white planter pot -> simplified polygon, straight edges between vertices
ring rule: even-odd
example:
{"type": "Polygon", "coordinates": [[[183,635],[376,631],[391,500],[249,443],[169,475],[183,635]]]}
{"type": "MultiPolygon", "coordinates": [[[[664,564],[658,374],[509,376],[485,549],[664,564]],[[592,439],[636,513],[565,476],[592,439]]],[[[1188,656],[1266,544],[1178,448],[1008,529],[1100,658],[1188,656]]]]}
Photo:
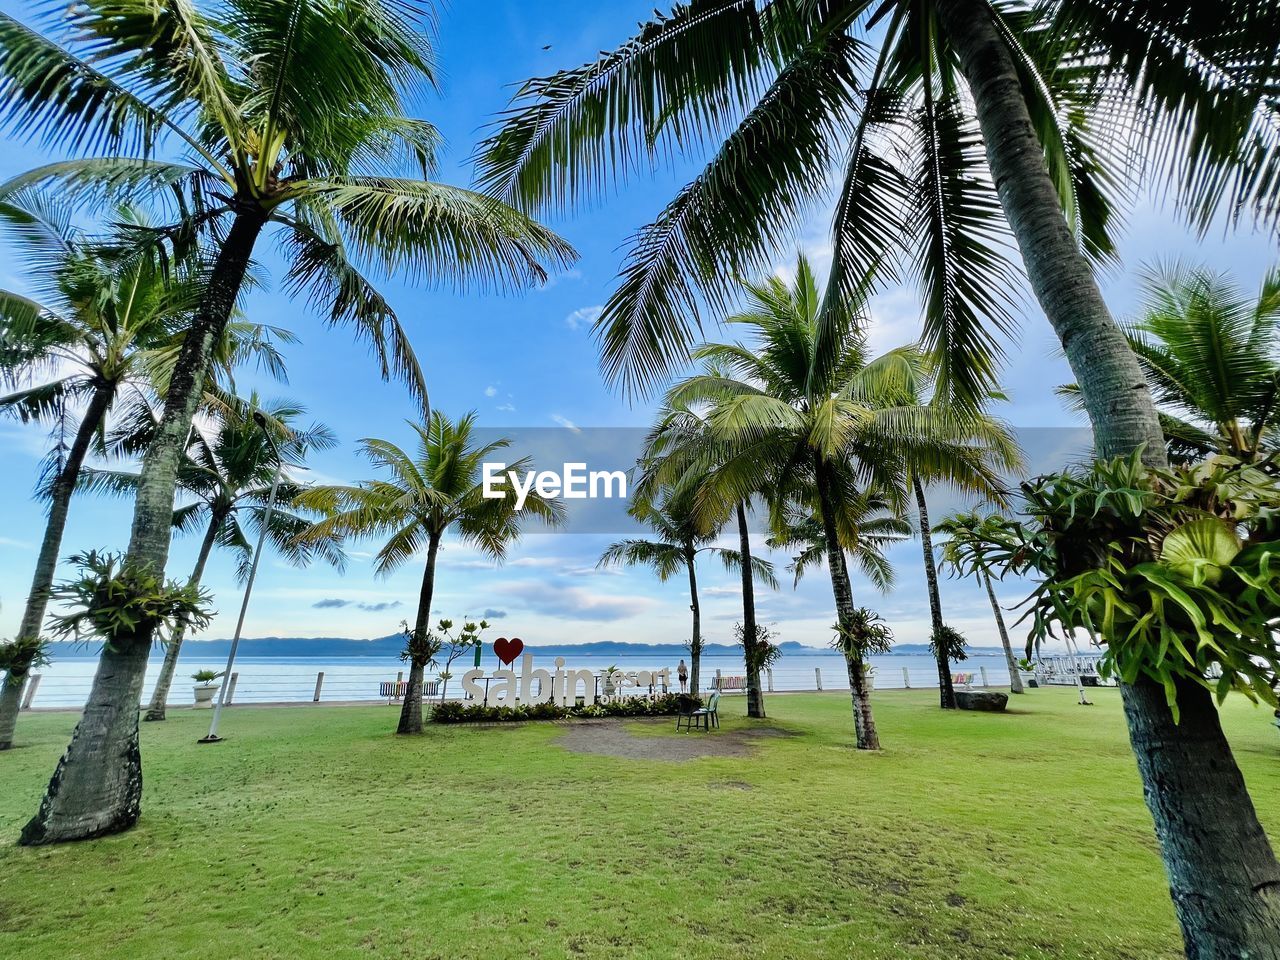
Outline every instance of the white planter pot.
{"type": "Polygon", "coordinates": [[[1018,675],[1024,686],[1038,686],[1035,673],[1031,671],[1025,671],[1019,670],[1018,675]]]}
{"type": "Polygon", "coordinates": [[[198,685],[193,688],[195,701],[194,707],[198,709],[207,709],[212,708],[214,699],[219,688],[215,685],[198,685]]]}

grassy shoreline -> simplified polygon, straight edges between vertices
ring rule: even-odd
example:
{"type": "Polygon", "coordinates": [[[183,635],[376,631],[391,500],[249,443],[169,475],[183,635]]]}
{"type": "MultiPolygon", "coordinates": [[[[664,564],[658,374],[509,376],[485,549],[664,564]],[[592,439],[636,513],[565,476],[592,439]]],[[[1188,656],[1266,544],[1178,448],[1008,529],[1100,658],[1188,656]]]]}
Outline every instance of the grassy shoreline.
{"type": "MultiPolygon", "coordinates": [[[[1180,957],[1180,940],[1115,691],[1091,691],[1096,707],[1077,707],[1072,689],[1049,689],[1015,699],[1012,715],[942,714],[929,690],[876,693],[886,751],[874,756],[853,750],[847,694],[796,694],[770,699],[770,723],[791,736],[762,738],[749,755],[668,762],[572,753],[558,744],[564,725],[532,723],[477,729],[431,726],[421,738],[395,738],[393,709],[315,706],[310,712],[239,706],[224,717],[226,744],[196,747],[208,714],[175,710],[169,722],[143,725],[146,794],[143,821],[130,833],[87,843],[31,851],[9,845],[34,807],[75,718],[63,712],[25,717],[22,747],[0,757],[0,955],[10,958],[204,957],[211,951],[245,957],[589,957],[1134,958],[1180,957]]],[[[1265,826],[1280,841],[1280,740],[1267,712],[1232,699],[1224,720],[1265,826]]],[[[625,722],[639,737],[679,737],[668,723],[625,722]]],[[[741,699],[724,700],[726,733],[746,727],[741,699]]]]}

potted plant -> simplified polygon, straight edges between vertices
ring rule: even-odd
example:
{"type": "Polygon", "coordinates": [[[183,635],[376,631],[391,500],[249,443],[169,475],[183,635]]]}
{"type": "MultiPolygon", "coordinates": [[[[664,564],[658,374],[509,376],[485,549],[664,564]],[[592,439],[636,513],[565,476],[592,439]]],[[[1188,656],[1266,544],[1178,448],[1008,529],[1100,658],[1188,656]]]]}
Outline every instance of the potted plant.
{"type": "Polygon", "coordinates": [[[1031,687],[1037,687],[1039,686],[1034,669],[1034,665],[1030,659],[1023,658],[1018,661],[1017,666],[1019,676],[1024,686],[1031,687]]]}
{"type": "Polygon", "coordinates": [[[205,669],[192,673],[191,678],[197,682],[194,688],[195,708],[211,708],[213,704],[213,698],[218,688],[215,682],[222,677],[223,673],[205,669]]]}
{"type": "Polygon", "coordinates": [[[606,698],[614,696],[617,690],[617,685],[614,676],[618,669],[616,664],[608,666],[603,672],[603,693],[606,698]]]}

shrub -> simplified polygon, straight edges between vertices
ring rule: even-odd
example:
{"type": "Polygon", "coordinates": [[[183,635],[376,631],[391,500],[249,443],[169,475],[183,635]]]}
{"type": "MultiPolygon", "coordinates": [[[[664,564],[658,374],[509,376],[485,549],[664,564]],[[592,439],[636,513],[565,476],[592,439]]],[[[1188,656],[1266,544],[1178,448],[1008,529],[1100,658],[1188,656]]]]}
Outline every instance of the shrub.
{"type": "Polygon", "coordinates": [[[550,700],[532,704],[490,706],[449,701],[437,705],[431,716],[432,722],[447,724],[455,723],[508,722],[578,718],[668,716],[678,713],[679,694],[667,694],[652,698],[637,697],[563,708],[550,700]]]}

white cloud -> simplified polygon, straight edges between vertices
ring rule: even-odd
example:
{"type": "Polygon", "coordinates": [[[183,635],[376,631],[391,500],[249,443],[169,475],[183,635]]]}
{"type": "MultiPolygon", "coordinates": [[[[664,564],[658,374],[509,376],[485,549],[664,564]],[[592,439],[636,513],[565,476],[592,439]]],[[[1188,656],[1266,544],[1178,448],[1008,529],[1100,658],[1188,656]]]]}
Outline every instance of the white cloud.
{"type": "Polygon", "coordinates": [[[550,289],[567,280],[581,280],[583,275],[580,269],[575,268],[571,268],[558,274],[549,277],[546,282],[536,289],[539,291],[545,291],[550,289]]]}
{"type": "Polygon", "coordinates": [[[494,385],[490,385],[485,388],[484,393],[485,396],[491,398],[496,396],[498,392],[498,388],[494,385]]]}
{"type": "Polygon", "coordinates": [[[498,405],[496,409],[503,412],[516,412],[516,407],[510,402],[498,405]]]}
{"type": "Polygon", "coordinates": [[[599,317],[603,310],[603,305],[594,305],[580,308],[569,314],[565,319],[565,324],[572,330],[579,330],[591,326],[599,317]]]}
{"type": "Polygon", "coordinates": [[[575,433],[580,433],[581,429],[572,421],[558,413],[551,415],[550,419],[558,425],[575,433]]]}
{"type": "Polygon", "coordinates": [[[656,601],[642,597],[601,594],[580,587],[549,584],[543,581],[519,581],[496,585],[495,591],[499,594],[521,600],[527,609],[569,620],[610,621],[626,619],[649,611],[656,605],[656,601]]]}

